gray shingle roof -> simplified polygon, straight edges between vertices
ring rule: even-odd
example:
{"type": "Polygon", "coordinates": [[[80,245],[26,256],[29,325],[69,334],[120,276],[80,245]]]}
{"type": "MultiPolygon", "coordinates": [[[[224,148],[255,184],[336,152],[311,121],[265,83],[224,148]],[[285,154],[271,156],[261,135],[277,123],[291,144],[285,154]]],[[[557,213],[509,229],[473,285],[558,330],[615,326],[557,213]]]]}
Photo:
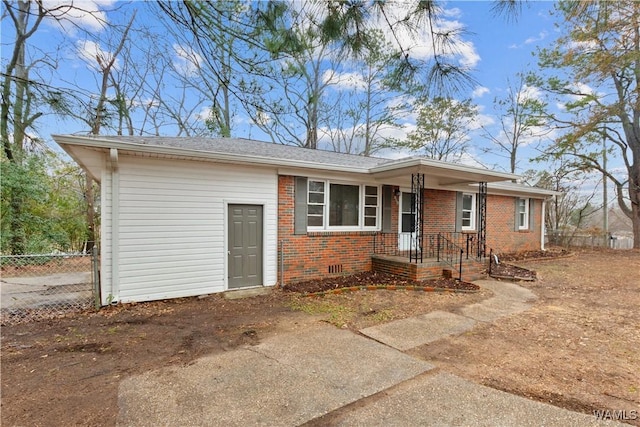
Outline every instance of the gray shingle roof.
{"type": "Polygon", "coordinates": [[[99,136],[94,138],[99,140],[139,144],[153,146],[176,148],[201,152],[257,156],[265,158],[301,161],[321,164],[359,168],[370,168],[394,161],[389,159],[361,156],[314,149],[310,149],[298,147],[238,138],[173,137],[123,136],[99,136]]]}

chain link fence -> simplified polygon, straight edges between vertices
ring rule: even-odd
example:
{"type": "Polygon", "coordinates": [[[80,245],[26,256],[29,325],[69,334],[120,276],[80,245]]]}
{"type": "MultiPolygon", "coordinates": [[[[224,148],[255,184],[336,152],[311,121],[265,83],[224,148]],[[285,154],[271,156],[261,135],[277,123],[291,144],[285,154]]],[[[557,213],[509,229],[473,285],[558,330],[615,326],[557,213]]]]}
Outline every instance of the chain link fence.
{"type": "Polygon", "coordinates": [[[79,311],[97,307],[96,297],[98,293],[97,272],[97,250],[90,254],[54,254],[32,255],[0,256],[0,287],[1,325],[57,317],[73,311],[79,311]]]}

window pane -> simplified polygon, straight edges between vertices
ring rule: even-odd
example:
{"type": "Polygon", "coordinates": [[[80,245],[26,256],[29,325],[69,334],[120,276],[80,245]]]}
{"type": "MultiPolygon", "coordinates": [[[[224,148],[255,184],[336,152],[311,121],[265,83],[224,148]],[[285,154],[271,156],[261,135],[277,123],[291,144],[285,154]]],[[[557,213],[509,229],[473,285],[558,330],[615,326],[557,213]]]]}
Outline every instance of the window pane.
{"type": "Polygon", "coordinates": [[[365,216],[370,216],[375,217],[377,213],[377,208],[375,207],[365,207],[365,216]]]}
{"type": "Polygon", "coordinates": [[[377,196],[366,196],[365,199],[365,205],[372,206],[377,206],[377,196]]]}
{"type": "Polygon", "coordinates": [[[378,192],[378,187],[366,186],[365,189],[365,195],[370,196],[377,196],[378,192]]]}
{"type": "Polygon", "coordinates": [[[330,184],[330,190],[329,195],[330,199],[329,226],[358,226],[359,204],[359,186],[334,184],[330,184]]]}
{"type": "Polygon", "coordinates": [[[316,203],[320,204],[324,203],[324,194],[322,193],[309,193],[309,203],[316,203]]]}
{"type": "Polygon", "coordinates": [[[465,227],[471,227],[471,212],[463,212],[462,215],[462,226],[465,227]]]}
{"type": "Polygon", "coordinates": [[[473,196],[469,195],[463,195],[463,209],[466,210],[471,210],[473,206],[472,201],[473,203],[473,196]]]}
{"type": "Polygon", "coordinates": [[[402,212],[411,212],[412,208],[412,205],[415,199],[413,194],[411,193],[404,193],[403,191],[402,196],[402,212]]]}
{"type": "Polygon", "coordinates": [[[410,214],[402,214],[402,228],[401,232],[405,233],[408,232],[413,232],[415,231],[414,224],[414,216],[409,213],[410,214]]]}
{"type": "Polygon", "coordinates": [[[374,217],[365,217],[365,226],[369,227],[373,227],[376,226],[376,218],[374,217]]]}
{"type": "Polygon", "coordinates": [[[323,226],[323,217],[321,216],[308,216],[308,226],[319,227],[323,226]]]}
{"type": "Polygon", "coordinates": [[[308,208],[308,214],[311,215],[322,215],[324,211],[324,206],[322,205],[309,205],[308,208]]]}
{"type": "Polygon", "coordinates": [[[320,181],[309,181],[309,191],[314,192],[324,192],[324,182],[320,181]]]}
{"type": "Polygon", "coordinates": [[[522,229],[528,228],[528,199],[518,199],[518,227],[522,229]]]}

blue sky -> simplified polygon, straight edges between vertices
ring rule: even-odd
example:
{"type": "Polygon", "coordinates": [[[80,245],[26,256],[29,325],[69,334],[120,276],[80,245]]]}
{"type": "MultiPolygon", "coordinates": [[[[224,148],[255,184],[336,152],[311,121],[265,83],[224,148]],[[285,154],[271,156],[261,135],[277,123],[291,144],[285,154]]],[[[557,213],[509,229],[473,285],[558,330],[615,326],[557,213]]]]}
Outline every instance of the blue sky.
{"type": "MultiPolygon", "coordinates": [[[[536,59],[532,54],[536,47],[546,45],[555,39],[556,33],[550,12],[553,8],[553,2],[539,2],[533,1],[524,3],[521,14],[516,21],[493,15],[491,11],[492,3],[485,1],[443,2],[445,10],[445,25],[455,26],[464,25],[468,32],[460,40],[460,53],[457,60],[474,68],[472,75],[478,83],[471,92],[460,97],[472,97],[480,112],[479,122],[490,128],[495,125],[496,119],[492,106],[493,98],[504,96],[508,79],[514,79],[517,72],[536,70],[536,59]]],[[[49,51],[58,62],[57,77],[43,76],[55,86],[61,77],[67,86],[71,83],[81,86],[86,94],[97,91],[98,79],[95,70],[95,57],[98,52],[108,57],[110,48],[117,43],[117,38],[111,36],[92,17],[79,15],[72,21],[93,34],[93,38],[88,37],[71,25],[43,25],[32,40],[34,51],[49,51]]],[[[128,3],[111,0],[75,1],[87,9],[116,11],[107,13],[99,12],[102,20],[123,24],[134,9],[138,9],[136,22],[151,25],[157,22],[141,2],[128,3]]],[[[477,162],[492,167],[506,169],[505,160],[480,149],[489,147],[487,140],[481,137],[478,131],[471,130],[469,134],[471,141],[470,155],[464,161],[471,164],[477,162]]],[[[49,140],[52,133],[81,133],[87,131],[87,124],[48,116],[40,122],[38,130],[42,138],[49,140]]],[[[233,136],[267,139],[256,127],[251,125],[251,121],[240,112],[237,118],[233,136]]],[[[519,168],[520,173],[530,167],[526,159],[537,154],[531,147],[524,147],[521,152],[522,163],[519,168]]],[[[175,42],[172,51],[163,52],[179,67],[181,59],[175,42]]],[[[399,157],[417,153],[397,152],[384,152],[385,156],[399,157]]],[[[205,112],[199,105],[192,110],[184,109],[195,117],[205,112]]],[[[424,51],[426,43],[417,42],[412,48],[416,52],[424,51]]],[[[138,39],[135,44],[143,49],[148,40],[138,39]]],[[[410,116],[406,120],[406,131],[410,130],[412,125],[410,116]]],[[[4,45],[2,51],[3,61],[10,50],[4,45]]],[[[176,84],[168,79],[164,83],[168,88],[176,84]]],[[[2,22],[4,34],[7,22],[2,22]]]]}

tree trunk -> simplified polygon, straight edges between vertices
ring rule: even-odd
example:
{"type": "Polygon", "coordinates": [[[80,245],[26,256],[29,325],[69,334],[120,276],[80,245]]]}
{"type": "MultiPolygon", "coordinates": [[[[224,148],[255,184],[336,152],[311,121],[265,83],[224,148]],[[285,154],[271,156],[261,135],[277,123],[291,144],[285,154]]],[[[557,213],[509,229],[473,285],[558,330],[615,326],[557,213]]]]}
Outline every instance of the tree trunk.
{"type": "Polygon", "coordinates": [[[633,247],[635,249],[640,249],[640,208],[636,205],[632,205],[632,218],[633,236],[634,240],[633,247]]]}

